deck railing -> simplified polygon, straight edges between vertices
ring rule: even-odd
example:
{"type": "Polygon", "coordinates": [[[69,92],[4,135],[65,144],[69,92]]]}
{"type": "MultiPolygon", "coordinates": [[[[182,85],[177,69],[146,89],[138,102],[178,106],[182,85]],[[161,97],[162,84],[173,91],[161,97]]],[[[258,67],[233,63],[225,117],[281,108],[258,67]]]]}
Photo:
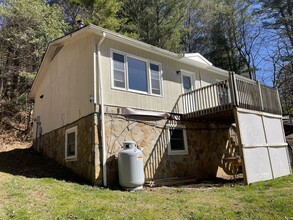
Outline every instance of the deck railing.
{"type": "Polygon", "coordinates": [[[268,87],[257,82],[242,79],[236,75],[231,73],[228,80],[223,81],[182,94],[183,108],[183,113],[188,117],[195,117],[212,113],[218,112],[236,107],[252,110],[267,112],[277,114],[282,114],[280,102],[278,93],[277,89],[268,87]]]}
{"type": "Polygon", "coordinates": [[[189,92],[182,95],[183,107],[184,114],[187,114],[187,117],[194,117],[219,111],[224,110],[231,107],[231,98],[229,89],[228,80],[220,82],[195,90],[189,92]]]}

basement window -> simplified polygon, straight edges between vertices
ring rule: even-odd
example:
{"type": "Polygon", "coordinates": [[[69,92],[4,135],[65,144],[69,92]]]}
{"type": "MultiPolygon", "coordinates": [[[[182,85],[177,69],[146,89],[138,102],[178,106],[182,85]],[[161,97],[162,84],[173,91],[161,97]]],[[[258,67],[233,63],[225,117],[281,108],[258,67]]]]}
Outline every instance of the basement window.
{"type": "Polygon", "coordinates": [[[77,128],[76,126],[67,130],[66,129],[65,136],[65,159],[68,160],[76,160],[77,158],[77,128]]]}
{"type": "Polygon", "coordinates": [[[176,126],[178,127],[173,127],[168,129],[168,154],[171,155],[187,155],[188,153],[187,139],[185,127],[183,126],[176,126]]]}

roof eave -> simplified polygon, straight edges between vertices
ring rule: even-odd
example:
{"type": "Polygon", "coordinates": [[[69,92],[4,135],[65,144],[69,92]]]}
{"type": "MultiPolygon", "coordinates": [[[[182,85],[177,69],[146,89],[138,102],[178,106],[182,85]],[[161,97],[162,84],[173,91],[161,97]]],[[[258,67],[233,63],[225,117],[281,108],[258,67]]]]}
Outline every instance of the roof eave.
{"type": "Polygon", "coordinates": [[[106,38],[109,39],[124,43],[128,45],[133,46],[137,48],[142,48],[147,51],[153,53],[170,58],[178,59],[182,57],[184,55],[179,54],[163,49],[157,47],[143,42],[135,39],[130,38],[125,36],[108,30],[97,26],[92,24],[90,24],[89,27],[89,29],[93,30],[96,34],[102,35],[104,33],[106,34],[106,38]]]}
{"type": "Polygon", "coordinates": [[[29,92],[29,97],[33,99],[36,95],[34,90],[37,84],[40,73],[44,67],[45,62],[48,58],[48,53],[49,49],[53,46],[63,44],[67,40],[80,34],[84,32],[89,31],[100,36],[106,33],[106,38],[118,41],[128,45],[133,46],[137,48],[143,49],[146,51],[160,55],[180,62],[186,64],[199,68],[206,69],[216,73],[224,76],[228,76],[229,72],[225,70],[209,65],[209,63],[205,64],[201,62],[185,57],[183,54],[179,54],[163,49],[157,47],[128,37],[122,35],[108,30],[97,26],[90,23],[89,25],[55,40],[50,42],[47,47],[45,54],[43,58],[39,69],[33,82],[30,93],[29,92]]]}

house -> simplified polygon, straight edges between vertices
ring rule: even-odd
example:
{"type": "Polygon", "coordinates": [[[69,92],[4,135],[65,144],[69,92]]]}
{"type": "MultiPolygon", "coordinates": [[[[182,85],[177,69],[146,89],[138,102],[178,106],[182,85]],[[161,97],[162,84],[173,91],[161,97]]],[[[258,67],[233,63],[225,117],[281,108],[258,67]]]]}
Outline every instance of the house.
{"type": "Polygon", "coordinates": [[[213,66],[209,61],[199,54],[178,54],[158,48],[93,25],[89,25],[50,43],[33,84],[29,96],[34,99],[34,122],[33,145],[36,150],[54,159],[96,185],[112,186],[118,183],[117,157],[125,140],[135,141],[144,154],[145,178],[148,183],[160,183],[170,180],[200,179],[214,177],[221,171],[233,175],[235,161],[241,163],[246,184],[291,174],[282,124],[281,108],[277,90],[267,87],[256,82],[213,66]]]}

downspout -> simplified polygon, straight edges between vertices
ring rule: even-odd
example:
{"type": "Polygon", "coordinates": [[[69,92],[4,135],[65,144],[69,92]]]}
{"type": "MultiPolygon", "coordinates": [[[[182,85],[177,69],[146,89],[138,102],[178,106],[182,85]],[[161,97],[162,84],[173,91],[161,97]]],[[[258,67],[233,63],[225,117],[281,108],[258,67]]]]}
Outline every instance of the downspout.
{"type": "MultiPolygon", "coordinates": [[[[107,184],[107,178],[106,161],[107,157],[106,153],[105,134],[105,126],[104,111],[104,107],[103,88],[103,80],[102,76],[101,59],[101,45],[104,40],[106,36],[105,32],[103,32],[102,37],[99,42],[97,48],[98,67],[99,83],[99,95],[100,115],[101,128],[102,148],[102,164],[103,180],[103,184],[106,188],[107,184]]],[[[97,109],[97,100],[96,96],[97,92],[97,87],[96,83],[97,78],[97,74],[95,74],[94,77],[94,87],[95,93],[94,97],[95,109],[95,113],[97,109]]]]}

